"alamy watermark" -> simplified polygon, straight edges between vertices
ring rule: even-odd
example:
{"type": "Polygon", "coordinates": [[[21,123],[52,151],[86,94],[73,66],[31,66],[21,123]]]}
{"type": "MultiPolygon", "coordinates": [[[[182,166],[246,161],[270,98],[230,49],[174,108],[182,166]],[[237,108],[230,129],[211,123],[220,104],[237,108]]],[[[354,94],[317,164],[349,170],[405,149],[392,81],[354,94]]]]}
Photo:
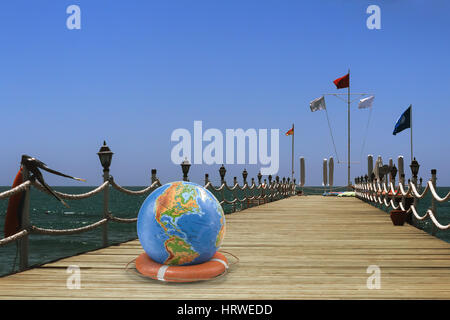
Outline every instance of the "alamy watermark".
{"type": "Polygon", "coordinates": [[[67,289],[81,289],[81,272],[79,266],[75,265],[69,265],[66,270],[66,273],[70,274],[67,279],[66,281],[66,285],[67,289]]]}
{"type": "Polygon", "coordinates": [[[277,173],[279,169],[279,129],[270,129],[270,134],[268,129],[257,129],[250,128],[244,131],[244,129],[225,129],[225,136],[220,129],[210,128],[203,132],[203,125],[202,121],[194,121],[193,135],[193,139],[190,131],[184,128],[179,128],[174,130],[171,135],[171,142],[179,142],[172,148],[171,155],[171,159],[174,164],[179,164],[185,159],[194,164],[261,164],[261,175],[273,175],[277,173]],[[204,142],[209,143],[203,148],[204,142]],[[270,140],[270,154],[269,151],[269,138],[270,140]],[[245,161],[248,154],[248,162],[245,161]],[[193,148],[193,158],[192,155],[192,146],[193,148]]]}
{"type": "Polygon", "coordinates": [[[367,18],[366,23],[367,28],[371,30],[376,29],[378,30],[381,29],[381,10],[379,6],[377,5],[371,5],[367,7],[366,12],[366,13],[371,15],[367,18]]]}
{"type": "Polygon", "coordinates": [[[77,5],[71,5],[67,7],[66,12],[66,13],[71,15],[66,19],[66,27],[70,30],[79,29],[77,30],[81,29],[81,10],[79,6],[77,5]]]}
{"type": "Polygon", "coordinates": [[[371,265],[367,267],[366,273],[371,274],[368,278],[366,282],[366,284],[367,288],[371,290],[374,289],[381,289],[381,271],[379,266],[375,265],[371,265]]]}

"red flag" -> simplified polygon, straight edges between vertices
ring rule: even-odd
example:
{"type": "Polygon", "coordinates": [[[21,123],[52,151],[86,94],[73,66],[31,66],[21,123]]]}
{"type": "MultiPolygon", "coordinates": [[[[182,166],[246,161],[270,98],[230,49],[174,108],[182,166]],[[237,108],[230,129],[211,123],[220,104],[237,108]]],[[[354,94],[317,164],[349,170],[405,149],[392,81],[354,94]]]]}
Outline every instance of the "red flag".
{"type": "Polygon", "coordinates": [[[350,82],[349,76],[349,72],[348,74],[344,76],[333,81],[337,88],[337,89],[348,88],[349,86],[349,80],[350,82]]]}
{"type": "Polygon", "coordinates": [[[293,127],[288,131],[287,131],[285,135],[287,136],[295,134],[294,133],[294,127],[293,127]]]}

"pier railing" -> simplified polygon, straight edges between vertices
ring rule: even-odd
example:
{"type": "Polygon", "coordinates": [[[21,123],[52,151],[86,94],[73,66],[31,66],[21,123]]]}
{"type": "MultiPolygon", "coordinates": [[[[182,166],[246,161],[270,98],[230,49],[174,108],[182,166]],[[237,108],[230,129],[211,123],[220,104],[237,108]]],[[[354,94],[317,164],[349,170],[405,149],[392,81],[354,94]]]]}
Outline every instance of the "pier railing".
{"type": "Polygon", "coordinates": [[[436,190],[437,170],[432,168],[431,173],[431,178],[426,184],[425,188],[421,191],[422,179],[420,179],[420,185],[417,184],[417,176],[419,165],[415,159],[411,162],[412,179],[405,183],[405,175],[401,174],[400,181],[396,186],[395,179],[397,171],[395,165],[386,166],[379,166],[377,172],[377,177],[372,171],[371,175],[360,176],[355,179],[355,194],[358,198],[371,203],[380,205],[385,208],[390,208],[403,211],[414,216],[417,220],[422,221],[428,218],[432,221],[432,233],[434,236],[437,230],[450,230],[450,223],[446,225],[439,222],[438,216],[437,203],[442,203],[450,200],[450,192],[443,197],[439,196],[436,190]],[[425,213],[421,214],[418,211],[418,202],[425,197],[429,193],[431,193],[431,207],[427,209],[425,213]],[[388,173],[390,182],[387,182],[388,178],[388,173]]]}
{"type": "MultiPolygon", "coordinates": [[[[108,230],[107,225],[109,221],[120,223],[135,223],[138,218],[123,218],[112,215],[109,209],[109,191],[111,187],[127,195],[140,195],[149,194],[162,184],[156,176],[156,169],[151,170],[151,185],[140,190],[131,190],[118,185],[109,173],[109,167],[111,162],[112,154],[105,143],[98,153],[103,167],[103,184],[86,193],[80,194],[70,194],[54,191],[60,198],[67,200],[79,200],[88,198],[103,192],[103,216],[97,221],[83,227],[70,229],[49,229],[31,225],[29,216],[30,208],[30,188],[33,187],[42,192],[50,194],[43,186],[32,177],[25,176],[29,179],[17,186],[0,194],[0,199],[8,199],[12,196],[19,193],[25,193],[25,202],[20,213],[21,229],[16,233],[0,240],[0,247],[13,242],[17,242],[19,254],[19,270],[22,271],[28,268],[29,234],[56,235],[67,235],[83,233],[102,226],[102,239],[103,247],[108,246],[108,230]],[[105,153],[110,159],[104,159],[105,153]]],[[[222,185],[215,187],[209,180],[209,176],[205,173],[205,188],[211,191],[216,196],[226,213],[225,206],[231,206],[231,212],[274,201],[295,195],[295,178],[292,183],[289,178],[281,178],[277,176],[273,182],[272,177],[268,177],[269,181],[261,182],[262,174],[258,174],[258,185],[252,177],[250,185],[247,181],[247,172],[245,168],[242,174],[244,183],[240,187],[235,176],[233,186],[228,186],[225,180],[226,169],[223,165],[219,170],[222,185]],[[228,190],[228,198],[225,191],[228,190]]],[[[188,181],[188,173],[190,165],[186,160],[181,165],[183,173],[183,180],[188,181]]]]}

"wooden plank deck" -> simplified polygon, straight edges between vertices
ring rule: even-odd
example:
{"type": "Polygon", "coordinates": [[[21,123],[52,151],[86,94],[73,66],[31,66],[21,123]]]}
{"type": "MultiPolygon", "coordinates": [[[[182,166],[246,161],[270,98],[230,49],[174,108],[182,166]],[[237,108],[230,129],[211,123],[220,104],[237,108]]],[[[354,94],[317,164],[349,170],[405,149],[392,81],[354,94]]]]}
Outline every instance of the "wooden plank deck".
{"type": "Polygon", "coordinates": [[[387,214],[355,198],[308,196],[291,198],[259,206],[227,216],[227,231],[222,249],[238,256],[240,260],[226,276],[210,281],[187,284],[163,283],[142,278],[125,270],[125,265],[143,251],[137,240],[64,259],[14,275],[0,278],[0,298],[7,299],[247,299],[450,299],[450,244],[435,238],[411,226],[394,227],[387,214]],[[65,269],[70,265],[78,265],[81,269],[81,289],[67,289],[66,282],[69,275],[65,269]],[[377,265],[381,271],[381,289],[368,289],[366,283],[370,274],[366,273],[368,265],[377,265]]]}

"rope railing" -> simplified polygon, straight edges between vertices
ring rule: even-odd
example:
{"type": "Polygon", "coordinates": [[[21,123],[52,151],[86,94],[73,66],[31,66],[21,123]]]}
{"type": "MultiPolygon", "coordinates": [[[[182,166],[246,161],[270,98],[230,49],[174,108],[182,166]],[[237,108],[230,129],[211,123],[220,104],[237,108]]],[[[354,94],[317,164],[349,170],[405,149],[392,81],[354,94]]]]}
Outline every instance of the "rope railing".
{"type": "Polygon", "coordinates": [[[110,176],[109,181],[112,187],[121,192],[130,195],[142,195],[154,190],[155,189],[161,185],[160,181],[158,180],[154,182],[149,186],[141,190],[134,191],[134,190],[127,189],[117,184],[112,176],[110,176]]]}
{"type": "Polygon", "coordinates": [[[3,246],[10,243],[18,240],[29,234],[29,231],[25,229],[25,230],[20,231],[8,237],[1,239],[0,240],[0,246],[3,246]]]}
{"type": "MultiPolygon", "coordinates": [[[[79,200],[88,198],[94,195],[99,193],[109,186],[109,182],[107,181],[106,180],[103,184],[90,191],[86,193],[80,194],[68,194],[60,192],[53,190],[53,192],[61,198],[63,199],[74,200],[79,200]]],[[[32,184],[36,189],[40,191],[45,193],[50,194],[50,192],[42,186],[39,182],[33,181],[32,184]]]]}
{"type": "Polygon", "coordinates": [[[3,199],[8,198],[16,194],[24,191],[31,185],[31,181],[27,181],[9,190],[0,193],[0,199],[3,199]]]}
{"type": "Polygon", "coordinates": [[[219,187],[214,187],[211,182],[208,181],[204,187],[208,190],[221,194],[219,202],[223,207],[224,204],[233,205],[232,211],[235,212],[237,203],[247,203],[247,208],[252,204],[258,205],[295,195],[295,183],[290,183],[286,184],[274,182],[270,182],[269,184],[262,184],[261,182],[257,185],[253,182],[250,186],[244,181],[242,188],[237,182],[232,186],[228,186],[224,180],[219,187]],[[225,189],[231,192],[233,199],[226,199],[224,192],[225,189]],[[238,189],[244,192],[244,198],[239,198],[235,191],[238,189]],[[259,193],[250,195],[246,192],[247,190],[259,193]]]}
{"type": "MultiPolygon", "coordinates": [[[[73,200],[79,200],[86,199],[103,192],[104,196],[103,200],[104,204],[103,217],[99,220],[82,227],[67,229],[54,229],[38,227],[29,223],[29,207],[22,208],[20,213],[22,217],[26,217],[26,221],[19,231],[14,234],[0,240],[0,247],[15,242],[18,244],[18,249],[20,253],[20,263],[19,268],[21,271],[28,268],[28,236],[32,234],[57,236],[79,234],[95,229],[99,227],[103,227],[103,245],[106,246],[108,242],[107,233],[107,223],[111,221],[119,223],[137,223],[137,217],[131,218],[123,218],[112,215],[108,208],[109,196],[110,186],[119,192],[129,195],[144,195],[153,191],[157,188],[161,186],[161,182],[156,176],[156,169],[152,170],[152,184],[140,190],[131,190],[121,186],[116,183],[113,177],[109,175],[109,163],[107,168],[104,165],[104,182],[90,191],[85,193],[77,194],[70,194],[52,190],[56,195],[62,199],[73,200]]],[[[206,180],[204,187],[215,193],[222,207],[228,205],[232,205],[232,212],[236,211],[239,203],[242,209],[248,208],[252,205],[258,205],[292,196],[296,194],[295,189],[295,178],[292,184],[287,178],[287,184],[284,178],[281,183],[278,178],[272,182],[269,175],[269,183],[261,183],[261,175],[258,176],[258,186],[252,178],[252,183],[248,184],[244,175],[244,183],[242,186],[238,184],[235,177],[235,182],[232,186],[228,186],[224,178],[224,173],[222,167],[220,171],[222,184],[218,187],[214,187],[211,182],[206,180]],[[225,190],[230,191],[227,199],[225,190]],[[230,193],[233,198],[229,198],[230,193]]],[[[14,195],[25,192],[29,196],[30,188],[33,187],[41,192],[50,195],[50,192],[40,183],[35,180],[32,176],[29,180],[9,190],[0,193],[0,199],[7,199],[14,195]]],[[[188,182],[187,175],[183,167],[184,176],[183,180],[188,182]]]]}
{"type": "Polygon", "coordinates": [[[416,219],[422,221],[429,217],[432,222],[434,227],[440,230],[450,230],[450,223],[446,225],[439,222],[437,216],[437,210],[435,202],[445,202],[450,200],[450,192],[443,197],[439,196],[436,190],[436,170],[431,171],[432,176],[423,190],[419,192],[415,183],[416,178],[409,182],[407,190],[402,182],[400,181],[396,190],[394,183],[390,182],[389,188],[384,181],[381,186],[379,182],[364,181],[361,176],[355,184],[355,192],[357,197],[363,200],[379,204],[387,208],[391,207],[395,210],[399,209],[408,213],[412,213],[416,219]],[[426,210],[425,214],[421,215],[417,211],[417,204],[419,200],[424,198],[429,192],[431,193],[431,208],[426,210]],[[409,205],[406,204],[406,199],[409,199],[409,205]]]}
{"type": "MultiPolygon", "coordinates": [[[[116,217],[109,213],[107,217],[86,226],[78,228],[58,230],[59,229],[48,229],[39,227],[32,225],[6,238],[0,239],[0,247],[21,239],[25,236],[32,234],[59,235],[66,235],[77,234],[89,231],[111,221],[122,223],[132,223],[137,221],[137,218],[124,218],[116,217]]],[[[79,200],[88,198],[99,193],[107,188],[111,185],[119,191],[127,194],[136,195],[144,194],[153,190],[160,185],[159,179],[146,188],[138,191],[134,191],[123,188],[115,183],[111,176],[110,179],[94,189],[86,193],[78,194],[69,194],[63,193],[53,190],[55,194],[64,199],[75,200],[79,200]]],[[[14,195],[25,191],[30,186],[32,186],[44,193],[49,194],[51,193],[39,183],[33,180],[29,180],[16,187],[6,191],[0,194],[0,199],[8,198],[14,195]]]]}
{"type": "Polygon", "coordinates": [[[68,229],[59,230],[55,229],[47,229],[34,226],[30,226],[31,233],[39,234],[52,235],[68,235],[82,233],[88,231],[89,231],[102,225],[106,223],[109,219],[105,218],[98,221],[87,226],[82,227],[78,228],[68,229]]]}

